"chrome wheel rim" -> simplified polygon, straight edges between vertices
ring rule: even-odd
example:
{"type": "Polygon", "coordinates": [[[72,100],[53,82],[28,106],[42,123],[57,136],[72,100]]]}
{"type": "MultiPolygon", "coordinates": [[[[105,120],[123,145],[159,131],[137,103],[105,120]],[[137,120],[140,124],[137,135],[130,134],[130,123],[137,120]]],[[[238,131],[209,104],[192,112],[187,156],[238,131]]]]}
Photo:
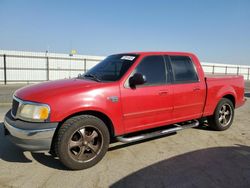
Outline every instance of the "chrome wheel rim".
{"type": "Polygon", "coordinates": [[[103,146],[103,136],[99,130],[95,127],[89,125],[81,128],[75,131],[71,136],[68,143],[68,151],[71,157],[75,160],[79,162],[88,162],[92,160],[97,157],[97,156],[100,152],[103,146]]]}
{"type": "Polygon", "coordinates": [[[221,126],[225,127],[228,126],[231,121],[232,117],[232,109],[230,105],[229,104],[226,104],[222,105],[222,106],[219,112],[219,119],[218,119],[221,126]]]}

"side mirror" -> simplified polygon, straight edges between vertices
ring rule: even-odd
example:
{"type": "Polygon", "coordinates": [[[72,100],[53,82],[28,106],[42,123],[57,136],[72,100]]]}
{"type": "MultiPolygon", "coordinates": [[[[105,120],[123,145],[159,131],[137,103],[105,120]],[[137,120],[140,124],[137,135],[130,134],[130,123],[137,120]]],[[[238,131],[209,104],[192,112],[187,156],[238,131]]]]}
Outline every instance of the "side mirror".
{"type": "Polygon", "coordinates": [[[141,85],[145,83],[146,83],[146,79],[145,75],[143,75],[140,73],[136,73],[131,77],[129,79],[129,85],[131,88],[135,88],[137,84],[138,85],[141,85]]]}

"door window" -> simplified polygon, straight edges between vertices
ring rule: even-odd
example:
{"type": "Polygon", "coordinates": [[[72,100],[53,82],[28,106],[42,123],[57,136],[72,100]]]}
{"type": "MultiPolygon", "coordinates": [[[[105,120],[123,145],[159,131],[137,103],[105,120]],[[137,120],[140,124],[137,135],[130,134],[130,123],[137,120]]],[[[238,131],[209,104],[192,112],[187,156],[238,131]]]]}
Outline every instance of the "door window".
{"type": "Polygon", "coordinates": [[[198,77],[196,71],[196,70],[193,63],[189,57],[183,56],[170,56],[172,69],[173,71],[174,82],[177,83],[185,83],[196,82],[198,81],[198,77]]]}
{"type": "Polygon", "coordinates": [[[146,83],[142,85],[145,85],[143,86],[155,85],[159,85],[166,84],[167,81],[166,72],[165,62],[164,61],[163,56],[147,56],[141,61],[134,71],[132,75],[135,73],[140,73],[146,77],[146,83]]]}

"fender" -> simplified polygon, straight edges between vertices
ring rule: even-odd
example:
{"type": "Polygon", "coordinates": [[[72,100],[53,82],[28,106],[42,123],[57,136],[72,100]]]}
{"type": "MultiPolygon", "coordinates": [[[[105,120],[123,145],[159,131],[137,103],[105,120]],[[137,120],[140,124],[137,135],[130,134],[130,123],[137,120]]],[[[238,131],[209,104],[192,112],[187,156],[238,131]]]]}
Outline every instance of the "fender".
{"type": "Polygon", "coordinates": [[[237,94],[235,90],[232,86],[228,85],[227,86],[223,86],[218,92],[216,98],[217,100],[218,98],[217,105],[218,103],[223,97],[227,95],[232,95],[236,101],[237,97],[237,94]]]}
{"type": "Polygon", "coordinates": [[[92,111],[103,114],[103,115],[107,116],[112,123],[115,135],[118,135],[123,133],[124,129],[121,116],[116,114],[121,112],[117,111],[116,113],[112,113],[114,112],[107,110],[111,108],[102,108],[99,106],[79,106],[79,107],[68,109],[62,113],[62,112],[56,117],[57,118],[52,120],[54,121],[61,122],[68,118],[69,117],[75,114],[81,114],[87,111],[92,111]]]}

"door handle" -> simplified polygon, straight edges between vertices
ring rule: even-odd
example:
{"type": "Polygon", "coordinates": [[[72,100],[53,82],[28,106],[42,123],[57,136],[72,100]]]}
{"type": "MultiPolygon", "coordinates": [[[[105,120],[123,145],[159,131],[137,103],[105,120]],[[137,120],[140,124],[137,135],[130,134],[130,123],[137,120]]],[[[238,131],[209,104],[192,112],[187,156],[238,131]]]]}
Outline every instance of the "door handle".
{"type": "Polygon", "coordinates": [[[192,90],[195,91],[199,91],[201,89],[198,87],[196,87],[192,90]]]}
{"type": "Polygon", "coordinates": [[[168,93],[168,91],[159,91],[159,95],[163,96],[161,95],[167,95],[168,93]]]}

